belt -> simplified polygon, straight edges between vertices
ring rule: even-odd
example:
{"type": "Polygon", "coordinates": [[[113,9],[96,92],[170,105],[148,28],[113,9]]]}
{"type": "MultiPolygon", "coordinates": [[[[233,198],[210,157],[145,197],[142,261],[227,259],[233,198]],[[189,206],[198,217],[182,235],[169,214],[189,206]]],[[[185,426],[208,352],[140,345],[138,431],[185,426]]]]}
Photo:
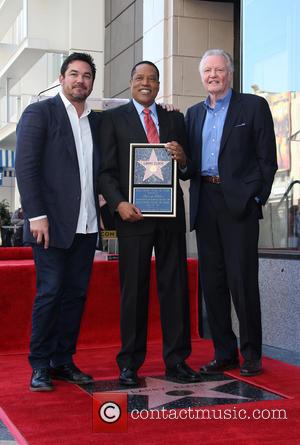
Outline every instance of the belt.
{"type": "Polygon", "coordinates": [[[203,182],[206,182],[214,184],[220,184],[221,182],[220,177],[218,176],[201,176],[203,182]]]}

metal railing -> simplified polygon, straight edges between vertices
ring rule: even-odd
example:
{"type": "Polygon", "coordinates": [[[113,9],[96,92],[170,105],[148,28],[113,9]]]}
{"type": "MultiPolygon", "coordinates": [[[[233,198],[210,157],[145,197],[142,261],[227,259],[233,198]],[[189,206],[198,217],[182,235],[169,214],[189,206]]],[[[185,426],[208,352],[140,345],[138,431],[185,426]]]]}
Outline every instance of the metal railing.
{"type": "Polygon", "coordinates": [[[264,218],[261,222],[260,227],[260,238],[259,247],[262,248],[285,249],[294,250],[300,250],[300,198],[297,203],[294,197],[294,187],[296,184],[300,184],[300,180],[293,180],[288,186],[278,202],[270,202],[265,206],[264,213],[264,218]]]}

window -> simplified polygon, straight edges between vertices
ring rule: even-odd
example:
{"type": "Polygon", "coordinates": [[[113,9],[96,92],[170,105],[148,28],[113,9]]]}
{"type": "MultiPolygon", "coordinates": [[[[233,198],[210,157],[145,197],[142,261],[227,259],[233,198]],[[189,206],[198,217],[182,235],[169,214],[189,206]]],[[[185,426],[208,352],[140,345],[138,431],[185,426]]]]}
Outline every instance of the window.
{"type": "Polygon", "coordinates": [[[264,210],[264,219],[261,223],[261,230],[259,247],[266,248],[300,249],[300,78],[299,74],[300,70],[300,2],[296,0],[243,0],[242,8],[242,91],[263,96],[269,103],[273,115],[277,143],[278,169],[269,200],[264,210]]]}

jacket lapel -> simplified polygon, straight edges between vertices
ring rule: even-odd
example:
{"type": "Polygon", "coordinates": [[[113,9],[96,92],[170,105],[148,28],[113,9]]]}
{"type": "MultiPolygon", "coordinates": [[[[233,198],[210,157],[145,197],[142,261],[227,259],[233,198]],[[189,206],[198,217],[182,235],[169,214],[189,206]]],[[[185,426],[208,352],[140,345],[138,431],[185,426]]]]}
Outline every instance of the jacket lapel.
{"type": "Polygon", "coordinates": [[[195,117],[195,124],[194,122],[195,128],[195,143],[191,145],[195,147],[196,147],[196,153],[194,158],[198,161],[198,165],[201,165],[202,159],[202,132],[206,114],[206,110],[203,104],[203,102],[201,102],[196,110],[195,117]]]}
{"type": "Polygon", "coordinates": [[[99,137],[101,121],[101,116],[97,112],[91,111],[91,112],[88,116],[89,121],[90,125],[93,143],[93,175],[94,179],[96,179],[98,175],[98,171],[100,166],[100,160],[99,141],[99,137]]]}
{"type": "Polygon", "coordinates": [[[132,101],[123,107],[123,109],[124,117],[126,121],[127,126],[129,130],[130,138],[130,140],[134,142],[135,143],[146,143],[148,142],[147,137],[139,116],[134,105],[132,101]]]}
{"type": "MultiPolygon", "coordinates": [[[[125,118],[130,132],[131,139],[136,141],[136,143],[146,143],[148,142],[146,133],[142,124],[140,118],[132,101],[123,108],[125,118]]],[[[159,130],[160,142],[168,142],[169,126],[169,121],[167,115],[168,112],[163,109],[159,106],[156,107],[158,117],[159,125],[159,130]]]]}
{"type": "Polygon", "coordinates": [[[157,113],[159,124],[159,135],[160,141],[161,143],[168,142],[169,138],[168,136],[169,134],[169,121],[167,113],[169,113],[167,111],[163,109],[159,106],[156,106],[157,113]]]}
{"type": "Polygon", "coordinates": [[[57,128],[59,128],[61,138],[66,142],[66,147],[70,153],[73,158],[77,159],[77,155],[75,142],[73,133],[70,121],[65,107],[58,93],[53,99],[54,111],[53,115],[56,120],[57,128]]]}
{"type": "Polygon", "coordinates": [[[204,107],[203,102],[200,102],[196,108],[191,116],[190,122],[189,124],[192,130],[190,142],[190,147],[192,155],[192,159],[197,161],[198,165],[201,165],[202,157],[202,132],[206,114],[206,110],[204,107]]]}
{"type": "Polygon", "coordinates": [[[235,123],[236,123],[240,115],[241,109],[241,105],[239,95],[233,91],[232,90],[232,95],[228,109],[228,110],[224,124],[220,147],[220,153],[218,154],[221,154],[225,147],[226,143],[235,123]]]}

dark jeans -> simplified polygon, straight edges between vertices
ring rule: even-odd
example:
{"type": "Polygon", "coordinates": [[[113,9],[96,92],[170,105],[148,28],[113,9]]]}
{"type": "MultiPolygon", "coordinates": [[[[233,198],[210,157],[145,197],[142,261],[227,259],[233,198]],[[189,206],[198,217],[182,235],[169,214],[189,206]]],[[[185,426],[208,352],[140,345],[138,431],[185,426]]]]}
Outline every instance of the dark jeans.
{"type": "Polygon", "coordinates": [[[49,367],[50,363],[55,367],[72,361],[72,356],[76,351],[76,344],[79,333],[81,319],[86,298],[86,293],[92,267],[96,244],[97,234],[89,234],[85,235],[77,234],[70,248],[66,249],[53,248],[45,249],[41,246],[34,244],[33,249],[37,279],[37,293],[33,307],[32,320],[32,331],[29,360],[33,368],[49,367]]]}

